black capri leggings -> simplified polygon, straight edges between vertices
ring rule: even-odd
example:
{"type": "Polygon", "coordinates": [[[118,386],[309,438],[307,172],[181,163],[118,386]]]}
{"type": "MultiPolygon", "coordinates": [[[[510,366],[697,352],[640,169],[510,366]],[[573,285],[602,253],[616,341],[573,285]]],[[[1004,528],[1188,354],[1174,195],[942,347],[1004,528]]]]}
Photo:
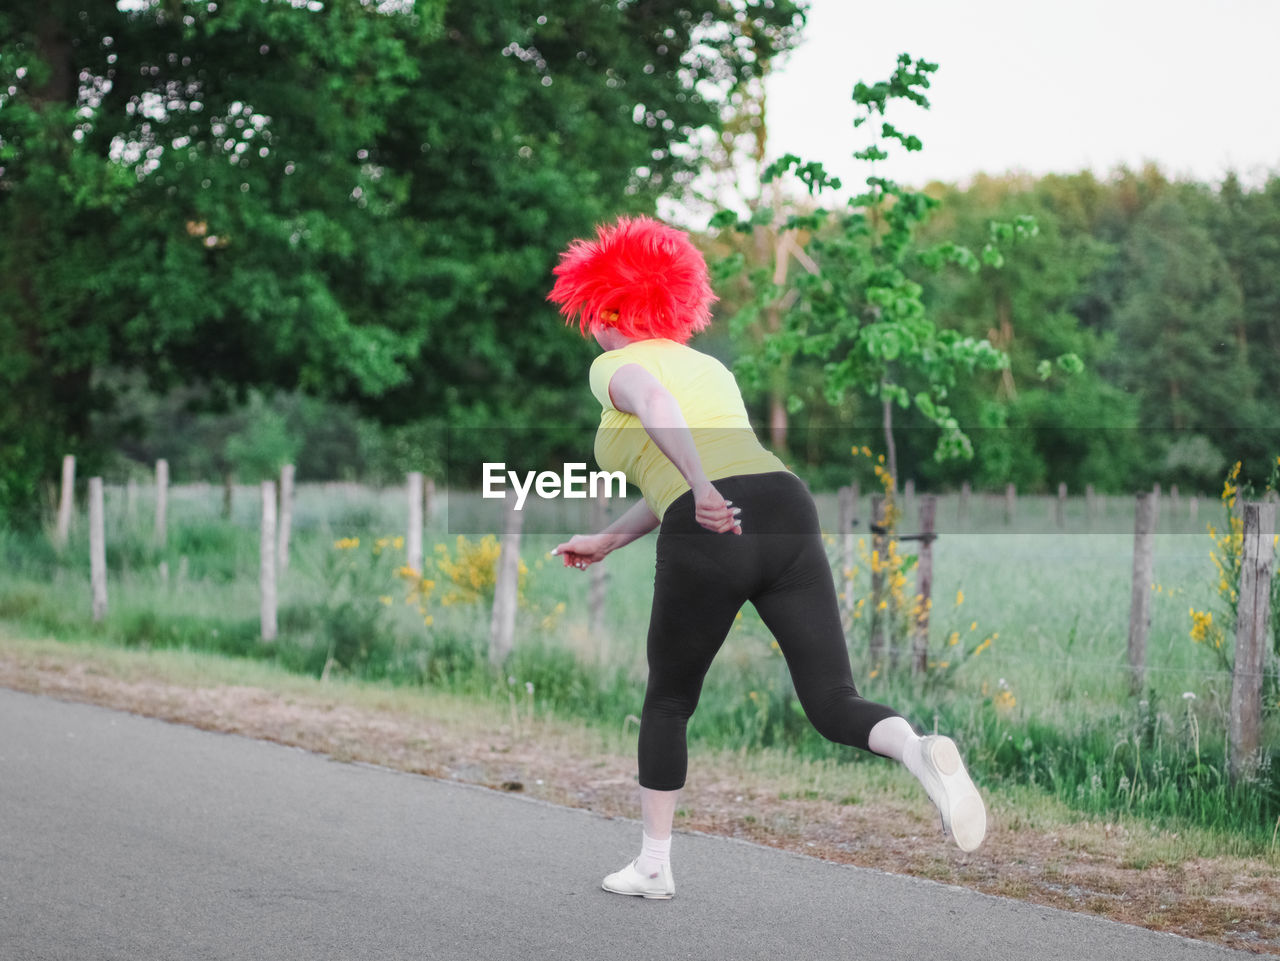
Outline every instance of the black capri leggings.
{"type": "Polygon", "coordinates": [[[639,784],[654,790],[676,790],[684,786],[687,769],[686,725],[697,704],[704,678],[743,604],[750,600],[779,644],[804,712],[818,731],[831,741],[866,749],[870,729],[882,719],[900,715],[894,710],[862,698],[854,685],[832,575],[823,544],[815,504],[803,482],[789,471],[733,476],[712,481],[719,492],[741,510],[743,534],[714,533],[697,525],[691,491],[674,501],[663,516],[657,544],[655,587],[647,644],[649,675],[639,734],[639,784]]]}

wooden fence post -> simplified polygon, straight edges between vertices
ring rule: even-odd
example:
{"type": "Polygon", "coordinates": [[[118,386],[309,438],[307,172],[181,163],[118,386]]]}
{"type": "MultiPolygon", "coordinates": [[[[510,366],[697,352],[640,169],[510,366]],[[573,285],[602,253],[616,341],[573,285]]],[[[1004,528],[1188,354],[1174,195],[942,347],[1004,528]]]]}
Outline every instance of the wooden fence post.
{"type": "Polygon", "coordinates": [[[277,519],[275,481],[264,481],[261,486],[262,502],[260,545],[260,614],[261,636],[264,641],[272,641],[276,639],[278,631],[277,615],[276,568],[277,519]]]}
{"type": "Polygon", "coordinates": [[[408,518],[405,544],[406,548],[407,566],[422,576],[423,571],[423,546],[422,542],[423,528],[423,473],[414,471],[407,474],[407,496],[408,518]]]}
{"type": "Polygon", "coordinates": [[[426,477],[424,481],[424,519],[428,524],[433,519],[436,507],[436,486],[434,478],[430,477],[426,477]]]}
{"type": "Polygon", "coordinates": [[[885,629],[886,616],[881,610],[881,604],[885,599],[885,586],[884,566],[887,562],[887,538],[884,529],[886,515],[884,495],[876,494],[871,499],[872,554],[870,632],[870,652],[874,664],[878,667],[884,655],[886,642],[885,629]]]}
{"type": "Polygon", "coordinates": [[[1153,582],[1153,537],[1156,521],[1155,494],[1147,492],[1137,494],[1136,506],[1130,619],[1128,637],[1128,654],[1131,692],[1136,695],[1141,692],[1145,682],[1145,658],[1151,615],[1151,586],[1153,582]]]}
{"type": "Polygon", "coordinates": [[[1246,502],[1242,508],[1243,531],[1242,559],[1237,609],[1234,665],[1229,716],[1229,769],[1232,782],[1250,775],[1256,762],[1260,743],[1263,673],[1270,622],[1270,597],[1274,563],[1274,539],[1277,507],[1275,503],[1246,502]]]}
{"type": "Polygon", "coordinates": [[[103,483],[101,477],[92,477],[89,482],[90,565],[91,571],[92,615],[94,623],[99,622],[106,616],[108,606],[107,591],[107,574],[105,554],[105,529],[103,483]]]}
{"type": "Polygon", "coordinates": [[[55,541],[56,547],[63,548],[68,542],[74,509],[75,455],[64,455],[62,466],[61,489],[59,504],[55,541]]]}
{"type": "Polygon", "coordinates": [[[226,520],[230,520],[233,516],[234,504],[235,472],[231,470],[227,470],[223,476],[223,515],[226,520]]]}
{"type": "Polygon", "coordinates": [[[1060,529],[1065,528],[1065,516],[1068,488],[1066,482],[1060,482],[1058,486],[1056,506],[1055,507],[1055,518],[1056,526],[1060,529]]]}
{"type": "Polygon", "coordinates": [[[156,481],[155,527],[154,536],[155,545],[163,550],[167,542],[167,501],[169,482],[169,466],[166,459],[158,459],[155,466],[156,481]]]}
{"type": "Polygon", "coordinates": [[[507,496],[504,500],[504,515],[502,540],[497,572],[490,630],[489,660],[494,667],[500,667],[513,648],[516,611],[518,602],[519,554],[523,513],[515,509],[515,496],[507,496]]]}
{"type": "Polygon", "coordinates": [[[1095,488],[1093,484],[1087,484],[1085,489],[1087,510],[1087,519],[1089,527],[1093,527],[1097,518],[1097,501],[1095,492],[1095,488]]]}
{"type": "Polygon", "coordinates": [[[837,534],[841,568],[840,585],[842,621],[847,625],[851,623],[855,602],[853,586],[854,548],[854,526],[856,522],[857,498],[856,483],[852,486],[841,487],[838,492],[838,515],[837,534]]]}
{"type": "Polygon", "coordinates": [[[916,502],[916,492],[914,479],[909,478],[904,481],[899,530],[901,530],[905,523],[907,517],[914,509],[916,502]]]}
{"type": "Polygon", "coordinates": [[[1006,485],[1005,496],[1005,522],[1006,526],[1012,525],[1016,515],[1016,488],[1014,484],[1010,483],[1006,485]]]}
{"type": "Polygon", "coordinates": [[[935,495],[925,495],[920,499],[919,512],[920,545],[917,564],[917,598],[914,610],[913,631],[912,668],[914,674],[924,674],[927,668],[932,579],[932,543],[935,538],[936,500],[935,495]]]}
{"type": "Polygon", "coordinates": [[[287,570],[289,566],[294,493],[295,466],[291,464],[284,464],[281,469],[279,504],[279,527],[277,541],[277,563],[280,570],[287,570]]]}
{"type": "MultiPolygon", "coordinates": [[[[604,564],[596,564],[592,566],[589,591],[589,614],[588,621],[590,633],[599,639],[599,651],[600,663],[607,663],[607,641],[604,626],[608,576],[608,570],[604,564]]],[[[597,532],[603,530],[608,524],[608,500],[603,485],[592,502],[591,513],[591,530],[597,532]]]]}

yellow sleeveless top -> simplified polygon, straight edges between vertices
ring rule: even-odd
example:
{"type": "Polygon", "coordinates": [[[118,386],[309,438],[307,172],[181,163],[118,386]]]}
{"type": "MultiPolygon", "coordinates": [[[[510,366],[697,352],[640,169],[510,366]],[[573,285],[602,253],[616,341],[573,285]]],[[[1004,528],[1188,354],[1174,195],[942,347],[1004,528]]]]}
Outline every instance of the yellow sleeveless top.
{"type": "Polygon", "coordinates": [[[671,503],[690,488],[677,469],[654,443],[635,415],[617,410],[609,397],[609,384],[615,372],[627,364],[638,364],[654,376],[674,396],[688,425],[708,480],[730,476],[786,470],[785,464],[762,446],[752,430],[736,379],[719,360],[666,338],[635,342],[596,357],[590,370],[590,388],[603,407],[594,447],[596,461],[603,470],[624,472],[629,483],[639,488],[656,517],[661,518],[671,503]]]}

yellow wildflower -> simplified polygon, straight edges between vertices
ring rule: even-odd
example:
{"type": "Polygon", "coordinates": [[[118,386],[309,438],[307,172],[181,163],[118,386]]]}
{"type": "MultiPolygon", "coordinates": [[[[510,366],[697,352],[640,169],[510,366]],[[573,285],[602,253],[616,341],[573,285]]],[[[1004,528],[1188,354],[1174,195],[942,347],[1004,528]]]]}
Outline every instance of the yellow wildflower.
{"type": "Polygon", "coordinates": [[[1213,615],[1211,611],[1200,612],[1191,607],[1189,612],[1192,620],[1192,626],[1190,632],[1191,639],[1198,643],[1206,641],[1213,624],[1213,615]]]}

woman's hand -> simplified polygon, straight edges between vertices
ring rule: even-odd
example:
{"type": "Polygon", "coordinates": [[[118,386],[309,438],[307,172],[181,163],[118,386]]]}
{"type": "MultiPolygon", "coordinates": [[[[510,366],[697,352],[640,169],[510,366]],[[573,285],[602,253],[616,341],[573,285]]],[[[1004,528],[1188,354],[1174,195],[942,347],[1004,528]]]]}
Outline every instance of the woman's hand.
{"type": "Polygon", "coordinates": [[[554,548],[550,554],[562,556],[564,566],[584,569],[595,563],[601,562],[607,555],[655,529],[659,521],[642,498],[634,504],[620,517],[599,533],[574,536],[554,548]]]}
{"type": "Polygon", "coordinates": [[[694,490],[695,502],[695,519],[703,527],[717,533],[731,532],[737,534],[743,533],[739,517],[741,509],[733,507],[731,502],[725,500],[709,481],[701,484],[694,490]]]}
{"type": "Polygon", "coordinates": [[[595,563],[601,562],[610,551],[610,539],[604,533],[588,535],[575,535],[568,541],[560,544],[551,551],[551,555],[560,555],[563,559],[564,566],[584,569],[595,563]]]}

